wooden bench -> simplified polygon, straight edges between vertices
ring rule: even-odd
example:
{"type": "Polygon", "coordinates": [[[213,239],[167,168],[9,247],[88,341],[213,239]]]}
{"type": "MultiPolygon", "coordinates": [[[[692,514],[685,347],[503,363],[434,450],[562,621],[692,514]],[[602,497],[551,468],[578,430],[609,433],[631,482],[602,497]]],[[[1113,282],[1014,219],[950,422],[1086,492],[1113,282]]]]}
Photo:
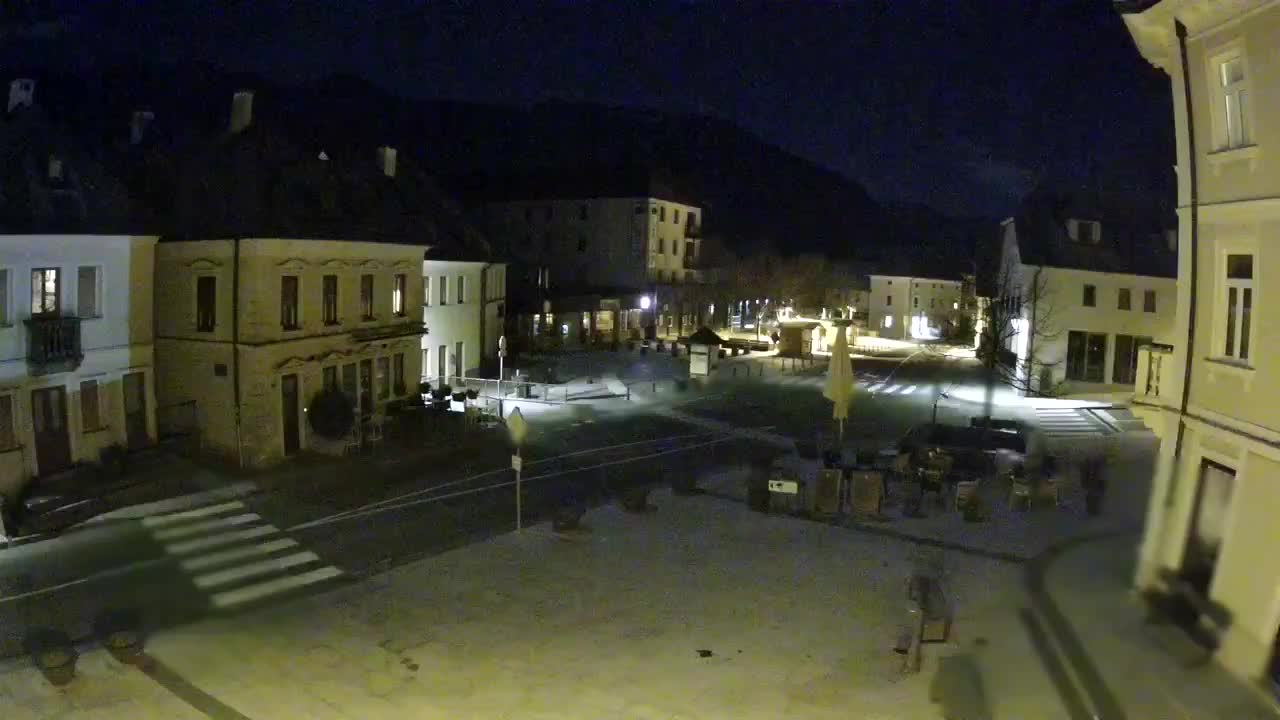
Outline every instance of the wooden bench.
{"type": "Polygon", "coordinates": [[[1147,608],[1146,624],[1158,642],[1186,667],[1195,667],[1208,663],[1220,644],[1221,638],[1231,623],[1231,614],[1226,608],[1208,598],[1172,568],[1162,568],[1157,575],[1162,588],[1147,590],[1143,595],[1147,608]]]}

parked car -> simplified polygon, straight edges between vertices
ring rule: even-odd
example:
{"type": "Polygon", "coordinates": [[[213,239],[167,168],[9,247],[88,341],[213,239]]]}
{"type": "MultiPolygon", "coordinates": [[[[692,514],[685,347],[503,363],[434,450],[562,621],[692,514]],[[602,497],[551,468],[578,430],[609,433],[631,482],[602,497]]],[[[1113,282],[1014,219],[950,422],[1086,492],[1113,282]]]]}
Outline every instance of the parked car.
{"type": "Polygon", "coordinates": [[[989,429],[980,424],[967,426],[949,425],[938,423],[926,423],[912,428],[898,443],[898,453],[909,453],[914,456],[928,449],[937,449],[951,455],[958,465],[977,468],[994,464],[997,469],[1024,462],[1027,450],[1025,433],[1020,427],[1016,430],[999,429],[993,426],[989,429]]]}

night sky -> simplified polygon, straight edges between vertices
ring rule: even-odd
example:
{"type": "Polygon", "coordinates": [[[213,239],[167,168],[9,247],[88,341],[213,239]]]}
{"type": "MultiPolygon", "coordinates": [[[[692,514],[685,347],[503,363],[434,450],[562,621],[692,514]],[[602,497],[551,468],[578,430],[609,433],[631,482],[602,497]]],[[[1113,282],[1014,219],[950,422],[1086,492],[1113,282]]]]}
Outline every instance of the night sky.
{"type": "Polygon", "coordinates": [[[16,53],[33,64],[93,68],[132,58],[206,60],[292,84],[307,84],[335,71],[362,75],[391,90],[411,96],[511,103],[555,98],[719,114],[770,141],[858,180],[881,201],[924,203],[953,214],[1008,216],[1019,196],[1040,180],[1094,178],[1106,188],[1167,195],[1171,182],[1172,124],[1167,78],[1144,63],[1108,0],[873,0],[842,2],[618,1],[584,2],[353,0],[118,2],[43,0],[43,7],[7,27],[3,40],[8,60],[16,53]]]}

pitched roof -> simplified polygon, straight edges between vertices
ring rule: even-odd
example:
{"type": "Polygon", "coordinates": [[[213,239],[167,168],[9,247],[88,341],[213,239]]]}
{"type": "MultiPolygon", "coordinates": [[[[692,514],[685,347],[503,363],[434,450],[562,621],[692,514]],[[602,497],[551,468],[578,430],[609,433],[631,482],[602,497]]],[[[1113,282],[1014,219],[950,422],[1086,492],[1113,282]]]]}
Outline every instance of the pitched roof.
{"type": "Polygon", "coordinates": [[[130,198],[125,186],[108,168],[91,144],[54,119],[39,104],[19,107],[0,120],[0,233],[83,233],[110,234],[139,232],[139,223],[134,220],[130,198]]]}
{"type": "Polygon", "coordinates": [[[1038,190],[1024,199],[1015,218],[1018,247],[1023,263],[1029,265],[1173,278],[1177,276],[1177,253],[1169,248],[1166,232],[1176,227],[1176,223],[1151,207],[1115,196],[1103,199],[1096,192],[1038,190]],[[1074,241],[1069,234],[1070,220],[1097,221],[1101,231],[1097,244],[1074,241]]]}

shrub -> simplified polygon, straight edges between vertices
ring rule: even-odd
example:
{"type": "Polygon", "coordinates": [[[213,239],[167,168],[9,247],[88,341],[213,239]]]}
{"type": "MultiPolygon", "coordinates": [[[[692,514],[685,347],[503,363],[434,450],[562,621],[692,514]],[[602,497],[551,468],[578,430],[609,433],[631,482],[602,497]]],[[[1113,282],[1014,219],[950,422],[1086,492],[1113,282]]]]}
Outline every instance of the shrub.
{"type": "Polygon", "coordinates": [[[322,437],[330,439],[341,439],[351,430],[355,421],[355,413],[350,400],[344,393],[335,388],[327,388],[314,395],[307,413],[312,430],[322,437]]]}

